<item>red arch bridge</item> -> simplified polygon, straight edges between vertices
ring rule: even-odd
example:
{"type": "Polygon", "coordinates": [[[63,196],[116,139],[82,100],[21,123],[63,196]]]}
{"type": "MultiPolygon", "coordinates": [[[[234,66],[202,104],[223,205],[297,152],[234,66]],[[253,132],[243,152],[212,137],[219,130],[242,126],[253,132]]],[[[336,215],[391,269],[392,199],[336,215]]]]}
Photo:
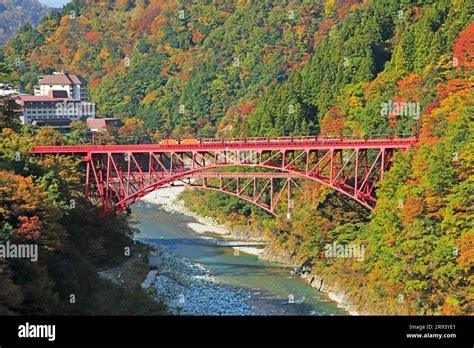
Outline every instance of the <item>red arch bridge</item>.
{"type": "Polygon", "coordinates": [[[30,154],[37,155],[62,155],[81,156],[86,166],[86,198],[97,204],[102,204],[103,215],[122,212],[145,195],[160,188],[179,185],[217,190],[245,199],[276,215],[277,205],[285,203],[291,208],[293,203],[292,194],[301,187],[298,183],[302,179],[313,180],[341,192],[369,209],[373,208],[376,202],[375,186],[391,165],[391,159],[395,151],[407,149],[416,145],[417,138],[348,139],[344,140],[315,137],[279,137],[277,138],[213,139],[194,140],[190,143],[121,145],[36,146],[30,154]],[[245,171],[230,171],[233,167],[244,167],[245,171]]]}

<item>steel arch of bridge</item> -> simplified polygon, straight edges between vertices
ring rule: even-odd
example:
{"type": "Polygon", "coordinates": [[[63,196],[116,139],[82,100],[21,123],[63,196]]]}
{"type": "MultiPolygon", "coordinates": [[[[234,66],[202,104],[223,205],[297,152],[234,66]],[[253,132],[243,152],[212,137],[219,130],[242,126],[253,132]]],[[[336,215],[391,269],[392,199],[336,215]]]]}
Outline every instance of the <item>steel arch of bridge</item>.
{"type": "Polygon", "coordinates": [[[211,190],[228,194],[240,198],[256,205],[265,210],[269,213],[275,215],[276,207],[284,201],[288,208],[287,217],[290,218],[289,211],[293,206],[293,193],[296,191],[303,192],[300,186],[296,181],[298,175],[290,173],[280,172],[276,173],[260,172],[194,172],[158,188],[177,187],[183,186],[187,188],[194,188],[211,190]]]}
{"type": "Polygon", "coordinates": [[[371,210],[376,203],[375,188],[377,183],[391,164],[391,159],[395,151],[409,148],[417,144],[417,139],[395,139],[373,139],[341,140],[331,141],[314,139],[270,141],[258,142],[239,141],[235,142],[213,141],[208,143],[163,145],[153,144],[129,145],[42,146],[35,147],[32,153],[36,155],[57,154],[81,155],[86,164],[86,197],[101,203],[104,215],[122,212],[145,195],[162,187],[173,185],[197,186],[229,193],[255,203],[275,215],[277,204],[282,201],[284,190],[288,193],[288,204],[291,200],[291,187],[298,187],[296,179],[301,178],[315,181],[332,188],[350,197],[371,210]],[[261,168],[266,171],[249,173],[227,172],[218,172],[236,166],[254,169],[261,168]],[[226,187],[225,180],[233,180],[226,187]],[[249,187],[254,194],[248,192],[249,187]]]}

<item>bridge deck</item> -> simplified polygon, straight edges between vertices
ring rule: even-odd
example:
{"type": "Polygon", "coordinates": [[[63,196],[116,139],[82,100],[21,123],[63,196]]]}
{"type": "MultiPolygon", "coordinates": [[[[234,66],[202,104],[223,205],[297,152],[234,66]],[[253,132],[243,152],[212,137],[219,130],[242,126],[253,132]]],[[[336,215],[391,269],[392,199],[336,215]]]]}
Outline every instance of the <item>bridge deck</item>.
{"type": "Polygon", "coordinates": [[[149,144],[127,145],[93,145],[63,146],[35,146],[30,154],[64,154],[68,153],[73,154],[102,153],[116,153],[131,152],[135,153],[146,152],[169,152],[214,151],[237,150],[270,150],[279,149],[290,150],[313,149],[317,148],[322,149],[330,149],[359,148],[363,149],[374,148],[406,149],[415,146],[419,140],[415,138],[411,138],[403,139],[396,138],[392,139],[366,139],[334,140],[330,139],[324,140],[300,140],[290,141],[286,140],[282,141],[275,140],[258,142],[247,141],[225,142],[227,141],[196,144],[149,144]]]}

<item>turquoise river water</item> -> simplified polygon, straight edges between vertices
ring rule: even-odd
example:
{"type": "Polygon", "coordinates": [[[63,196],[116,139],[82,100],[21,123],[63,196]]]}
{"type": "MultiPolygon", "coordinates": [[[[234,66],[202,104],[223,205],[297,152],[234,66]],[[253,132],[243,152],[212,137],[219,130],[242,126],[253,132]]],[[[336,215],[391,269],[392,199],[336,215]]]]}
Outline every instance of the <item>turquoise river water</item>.
{"type": "MultiPolygon", "coordinates": [[[[136,239],[143,242],[163,246],[192,261],[200,263],[212,273],[223,284],[248,289],[257,294],[253,300],[253,305],[264,309],[267,314],[290,315],[349,315],[346,311],[340,308],[324,294],[313,288],[297,276],[291,273],[292,267],[286,265],[258,260],[258,256],[247,254],[241,251],[236,255],[234,248],[223,246],[219,246],[205,238],[206,236],[196,232],[187,226],[188,223],[197,222],[194,218],[179,214],[168,213],[151,204],[138,203],[134,206],[133,211],[134,216],[138,222],[136,226],[140,231],[136,239]]],[[[219,238],[211,234],[207,236],[219,238]]]]}

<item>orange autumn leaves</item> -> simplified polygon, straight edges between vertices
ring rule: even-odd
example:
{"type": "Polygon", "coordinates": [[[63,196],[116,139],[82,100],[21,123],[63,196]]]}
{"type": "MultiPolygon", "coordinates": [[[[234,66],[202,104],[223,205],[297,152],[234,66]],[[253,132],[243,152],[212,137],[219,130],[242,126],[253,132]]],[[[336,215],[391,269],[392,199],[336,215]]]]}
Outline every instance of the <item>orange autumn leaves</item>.
{"type": "Polygon", "coordinates": [[[346,119],[341,110],[337,108],[331,108],[324,116],[321,123],[321,135],[326,136],[342,136],[345,125],[346,119]]]}
{"type": "Polygon", "coordinates": [[[15,230],[14,235],[15,238],[22,239],[30,240],[37,239],[41,236],[41,226],[39,218],[36,216],[31,217],[23,216],[18,217],[20,226],[15,230]]]}
{"type": "Polygon", "coordinates": [[[35,240],[40,238],[42,234],[42,219],[46,220],[50,217],[60,215],[58,209],[47,203],[48,194],[44,191],[42,187],[35,185],[31,177],[25,177],[5,171],[0,171],[0,196],[2,197],[0,203],[0,215],[5,224],[8,223],[13,229],[13,237],[17,239],[26,240],[35,240]]]}
{"type": "Polygon", "coordinates": [[[474,43],[474,22],[471,22],[460,34],[458,38],[453,47],[454,59],[453,64],[457,70],[463,67],[470,71],[474,65],[474,49],[473,51],[474,43]]]}

